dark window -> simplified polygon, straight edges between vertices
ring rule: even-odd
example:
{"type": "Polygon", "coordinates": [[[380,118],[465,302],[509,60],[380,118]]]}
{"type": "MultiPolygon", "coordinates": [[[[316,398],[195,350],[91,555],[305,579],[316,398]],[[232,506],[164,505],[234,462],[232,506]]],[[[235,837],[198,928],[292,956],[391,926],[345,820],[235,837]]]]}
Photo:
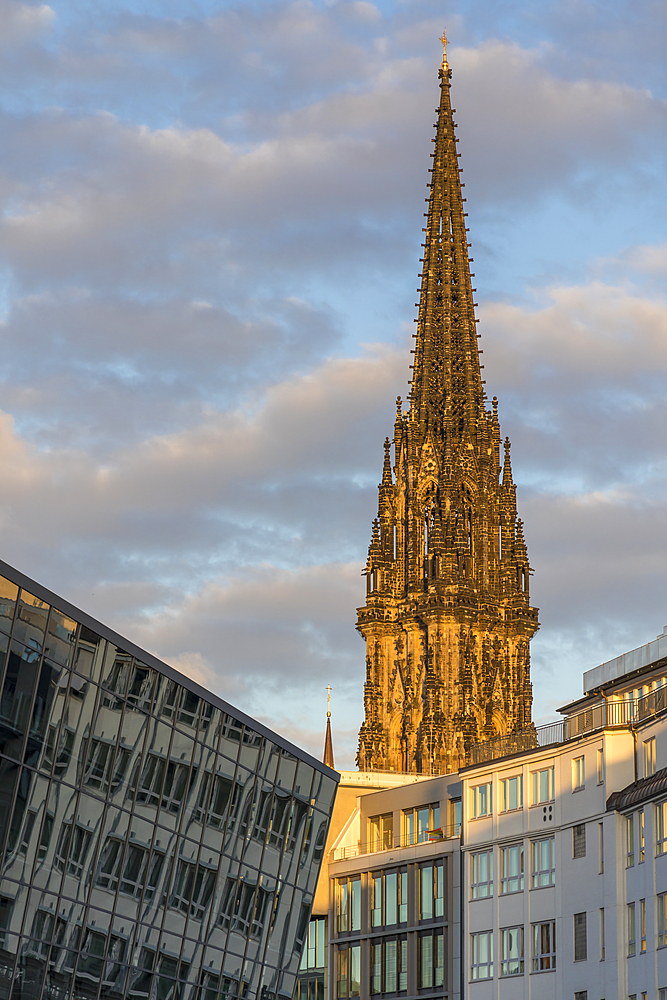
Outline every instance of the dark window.
{"type": "Polygon", "coordinates": [[[216,871],[199,864],[179,859],[176,877],[170,899],[169,905],[191,915],[200,920],[203,918],[206,907],[212,896],[216,879],[216,871]]]}
{"type": "Polygon", "coordinates": [[[574,961],[583,961],[587,960],[587,916],[586,912],[574,914],[574,961]]]}
{"type": "Polygon", "coordinates": [[[573,855],[574,859],[586,857],[586,827],[584,823],[573,827],[573,855]]]}

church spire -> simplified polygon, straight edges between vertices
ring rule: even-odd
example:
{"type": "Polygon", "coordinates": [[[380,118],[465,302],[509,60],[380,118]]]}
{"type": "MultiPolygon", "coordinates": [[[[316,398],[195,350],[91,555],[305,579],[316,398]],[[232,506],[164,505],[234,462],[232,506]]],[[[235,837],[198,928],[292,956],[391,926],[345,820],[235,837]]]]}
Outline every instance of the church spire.
{"type": "Polygon", "coordinates": [[[460,440],[465,427],[472,429],[485,406],[478,349],[461,182],[450,93],[451,72],[446,59],[446,35],[443,35],[443,62],[440,71],[440,99],[432,159],[429,203],[425,236],[414,366],[410,397],[410,421],[433,423],[444,418],[455,437],[460,440]]]}
{"type": "Polygon", "coordinates": [[[331,726],[330,697],[331,687],[329,684],[326,689],[328,697],[328,701],[326,729],[324,746],[323,763],[333,769],[334,765],[333,743],[332,739],[331,726]]]}
{"type": "Polygon", "coordinates": [[[496,397],[487,411],[478,349],[464,208],[450,96],[451,75],[443,36],[443,59],[439,74],[440,96],[433,150],[415,350],[408,412],[397,399],[391,467],[391,442],[386,440],[382,475],[365,572],[367,584],[366,606],[358,609],[358,628],[366,642],[365,718],[359,734],[358,764],[361,769],[440,773],[455,770],[467,761],[470,744],[478,740],[518,732],[530,725],[532,701],[528,643],[538,627],[537,610],[529,605],[530,568],[522,523],[518,517],[508,438],[503,449],[496,397]]]}

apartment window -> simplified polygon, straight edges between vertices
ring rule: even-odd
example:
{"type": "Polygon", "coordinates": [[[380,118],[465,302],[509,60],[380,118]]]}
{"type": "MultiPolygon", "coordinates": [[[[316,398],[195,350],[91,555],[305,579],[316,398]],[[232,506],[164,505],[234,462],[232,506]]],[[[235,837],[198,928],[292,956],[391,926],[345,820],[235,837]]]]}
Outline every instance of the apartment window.
{"type": "Polygon", "coordinates": [[[66,869],[67,873],[76,877],[81,877],[85,860],[92,837],[92,832],[86,828],[71,822],[64,822],[61,828],[55,853],[54,863],[56,868],[61,871],[66,869]]]}
{"type": "Polygon", "coordinates": [[[407,939],[404,935],[397,938],[387,938],[371,942],[370,947],[370,994],[402,992],[407,990],[407,939]]]}
{"type": "Polygon", "coordinates": [[[667,893],[662,893],[657,896],[657,914],[658,936],[658,947],[661,948],[667,946],[667,893]]]}
{"type": "Polygon", "coordinates": [[[574,1000],[588,1000],[588,991],[578,991],[574,993],[574,1000]]]}
{"type": "Polygon", "coordinates": [[[523,775],[519,775],[500,780],[500,786],[501,802],[500,811],[504,812],[516,810],[523,807],[523,775]]]}
{"type": "Polygon", "coordinates": [[[522,891],[524,887],[524,845],[520,843],[500,848],[499,855],[500,868],[499,875],[500,886],[499,890],[500,894],[505,894],[522,891]]]}
{"type": "Polygon", "coordinates": [[[524,926],[505,928],[500,930],[500,977],[519,975],[524,974],[524,926]]]}
{"type": "Polygon", "coordinates": [[[325,922],[325,918],[313,918],[309,921],[306,944],[303,950],[300,971],[306,971],[309,969],[320,969],[325,967],[325,945],[326,941],[325,922]]]}
{"type": "Polygon", "coordinates": [[[572,829],[573,835],[573,858],[577,859],[586,857],[586,828],[585,824],[574,825],[572,829]]]}
{"type": "Polygon", "coordinates": [[[50,813],[46,813],[43,823],[37,857],[38,861],[43,861],[47,855],[50,843],[54,825],[54,816],[50,813]]]}
{"type": "Polygon", "coordinates": [[[583,912],[574,914],[574,961],[587,961],[587,916],[586,912],[583,912]]]}
{"type": "Polygon", "coordinates": [[[493,895],[493,849],[478,853],[471,854],[471,898],[475,899],[488,897],[493,895]]]}
{"type": "Polygon", "coordinates": [[[83,784],[96,789],[103,793],[116,790],[125,776],[131,755],[129,750],[120,747],[116,752],[115,743],[93,739],[90,744],[83,779],[83,784]]]}
{"type": "Polygon", "coordinates": [[[585,788],[585,760],[584,756],[581,756],[572,760],[572,785],[573,791],[585,788]]]}
{"type": "Polygon", "coordinates": [[[119,885],[122,893],[139,898],[143,891],[145,900],[151,899],[159,881],[164,859],[164,852],[152,851],[135,844],[129,844],[123,860],[124,841],[110,837],[105,843],[100,860],[96,884],[113,892],[119,885]]]}
{"type": "Polygon", "coordinates": [[[638,828],[638,853],[639,857],[638,860],[640,864],[645,862],[645,838],[644,815],[644,810],[642,809],[637,812],[638,828]]]}
{"type": "MultiPolygon", "coordinates": [[[[184,859],[179,859],[177,871],[169,903],[170,907],[178,909],[198,920],[203,918],[206,908],[213,894],[216,881],[216,870],[184,859]]],[[[247,892],[250,902],[255,903],[255,886],[248,883],[243,883],[242,889],[247,892]]]]}
{"type": "Polygon", "coordinates": [[[429,833],[433,833],[437,830],[441,836],[442,832],[440,825],[440,807],[437,803],[417,807],[403,811],[403,844],[408,845],[429,841],[429,833]]]}
{"type": "Polygon", "coordinates": [[[667,801],[656,805],[656,837],[655,854],[659,855],[667,852],[667,801]]]}
{"type": "Polygon", "coordinates": [[[635,860],[634,829],[634,814],[626,815],[626,867],[633,867],[635,860]]]}
{"type": "Polygon", "coordinates": [[[539,804],[554,800],[554,774],[555,770],[553,766],[552,767],[532,772],[533,800],[533,804],[539,804]]]}
{"type": "Polygon", "coordinates": [[[659,1000],[667,1000],[667,988],[661,988],[660,987],[658,997],[659,995],[659,1000]]]}
{"type": "Polygon", "coordinates": [[[461,799],[452,799],[450,802],[450,823],[451,831],[453,836],[459,836],[461,831],[462,819],[462,804],[461,799]]]}
{"type": "Polygon", "coordinates": [[[444,916],[444,873],[443,860],[432,864],[423,865],[419,870],[419,917],[421,921],[444,916]]]}
{"type": "Polygon", "coordinates": [[[393,813],[389,813],[380,815],[369,817],[369,838],[371,851],[377,851],[389,849],[393,848],[393,813]]]}
{"type": "Polygon", "coordinates": [[[655,737],[653,737],[643,742],[644,777],[654,776],[656,768],[655,737]]]}
{"type": "Polygon", "coordinates": [[[342,946],[338,948],[337,961],[337,996],[340,998],[360,996],[360,981],[361,951],[360,944],[352,946],[342,946]]]}
{"type": "Polygon", "coordinates": [[[471,947],[471,980],[476,980],[489,979],[493,978],[493,932],[489,930],[484,932],[476,933],[470,935],[471,947]]]}
{"type": "Polygon", "coordinates": [[[597,780],[598,784],[603,784],[605,779],[604,764],[604,752],[603,748],[598,748],[597,753],[597,780]]]}
{"type": "Polygon", "coordinates": [[[407,870],[374,873],[370,878],[371,914],[371,926],[394,925],[407,922],[407,870]]]}
{"type": "Polygon", "coordinates": [[[472,804],[471,805],[472,817],[475,818],[491,815],[492,811],[492,786],[490,781],[486,783],[472,788],[471,791],[472,804]]]}
{"type": "Polygon", "coordinates": [[[442,988],[444,981],[444,939],[442,930],[420,933],[418,940],[419,944],[419,989],[425,989],[442,988]]]}
{"type": "Polygon", "coordinates": [[[550,971],[556,968],[556,925],[554,920],[547,922],[532,924],[532,972],[550,971]]]}
{"type": "Polygon", "coordinates": [[[604,908],[599,908],[599,921],[600,943],[600,961],[605,961],[605,913],[604,908]]]}
{"type": "Polygon", "coordinates": [[[361,877],[346,879],[338,880],[337,893],[337,904],[338,932],[346,933],[361,930],[361,877]]]}
{"type": "MultiPolygon", "coordinates": [[[[154,753],[149,753],[146,758],[140,779],[136,797],[138,802],[142,802],[148,805],[159,806],[172,813],[177,813],[188,788],[189,765],[167,760],[154,753]]],[[[196,775],[193,771],[191,783],[196,775]]]]}
{"type": "Polygon", "coordinates": [[[531,888],[550,886],[555,884],[555,837],[551,837],[531,842],[531,888]]]}
{"type": "Polygon", "coordinates": [[[635,903],[633,902],[627,904],[627,919],[628,941],[628,956],[631,957],[636,954],[636,926],[635,903]]]}
{"type": "Polygon", "coordinates": [[[604,874],[604,826],[601,821],[598,825],[598,870],[599,874],[604,874]]]}
{"type": "Polygon", "coordinates": [[[646,951],[646,903],[645,899],[639,899],[639,920],[640,942],[640,954],[644,954],[646,951]]]}

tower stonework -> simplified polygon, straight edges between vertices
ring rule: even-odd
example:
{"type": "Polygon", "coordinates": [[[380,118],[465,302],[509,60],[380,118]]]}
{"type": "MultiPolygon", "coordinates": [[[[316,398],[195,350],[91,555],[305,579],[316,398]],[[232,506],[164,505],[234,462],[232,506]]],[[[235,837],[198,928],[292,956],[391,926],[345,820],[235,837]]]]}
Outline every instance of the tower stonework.
{"type": "Polygon", "coordinates": [[[366,564],[367,600],[359,610],[357,627],[366,641],[365,719],[359,734],[358,765],[360,769],[445,774],[463,766],[471,743],[527,729],[531,724],[532,686],[530,680],[529,642],[538,627],[537,609],[529,607],[529,556],[517,512],[508,438],[502,448],[496,398],[488,410],[481,373],[462,193],[450,96],[451,71],[445,57],[440,72],[440,101],[434,146],[409,408],[404,411],[399,397],[393,435],[394,467],[391,463],[391,442],[386,439],[378,508],[366,564]]]}

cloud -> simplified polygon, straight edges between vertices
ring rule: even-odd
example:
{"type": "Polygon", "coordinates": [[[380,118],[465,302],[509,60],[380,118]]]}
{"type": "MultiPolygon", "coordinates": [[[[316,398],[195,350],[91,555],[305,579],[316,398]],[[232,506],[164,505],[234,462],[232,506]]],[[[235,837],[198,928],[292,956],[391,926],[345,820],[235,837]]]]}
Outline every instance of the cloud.
{"type": "Polygon", "coordinates": [[[0,49],[8,48],[35,38],[52,27],[55,19],[55,12],[50,6],[43,4],[36,6],[21,3],[14,0],[1,0],[0,5],[0,22],[2,26],[2,32],[0,36],[0,49]]]}
{"type": "MultiPolygon", "coordinates": [[[[353,627],[385,436],[392,431],[396,393],[404,394],[437,78],[442,11],[437,4],[271,2],[198,8],[171,0],[158,11],[148,4],[58,8],[3,3],[0,12],[14,42],[0,47],[2,149],[0,153],[0,461],[4,470],[0,530],[3,557],[250,711],[321,753],[324,684],[335,685],[338,763],[351,765],[362,706],[364,650],[353,627]]],[[[632,14],[571,7],[468,6],[448,12],[449,52],[478,279],[487,389],[498,394],[503,431],[509,433],[543,625],[533,644],[536,713],[550,712],[566,684],[577,694],[581,669],[657,633],[663,623],[666,309],[658,284],[666,260],[659,230],[664,107],[651,69],[617,52],[650,52],[651,4],[638,2],[632,14]]]]}

